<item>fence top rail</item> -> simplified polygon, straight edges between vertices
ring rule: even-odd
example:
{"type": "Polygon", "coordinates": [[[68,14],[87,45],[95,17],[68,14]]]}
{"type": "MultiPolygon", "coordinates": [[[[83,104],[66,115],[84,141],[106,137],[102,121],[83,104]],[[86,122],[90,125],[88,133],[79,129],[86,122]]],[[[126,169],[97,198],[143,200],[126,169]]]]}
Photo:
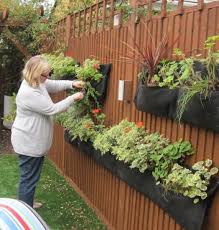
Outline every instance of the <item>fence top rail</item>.
{"type": "MultiPolygon", "coordinates": [[[[126,6],[132,8],[136,8],[141,7],[141,8],[145,7],[148,11],[148,13],[150,13],[149,11],[153,11],[155,9],[159,9],[157,8],[163,9],[163,8],[167,11],[168,11],[167,7],[172,7],[172,9],[177,11],[177,8],[186,8],[194,6],[199,6],[200,9],[202,9],[205,3],[206,4],[210,4],[214,2],[217,2],[219,0],[131,0],[128,2],[119,2],[115,0],[101,0],[103,1],[98,1],[88,7],[73,13],[69,14],[69,16],[74,17],[79,15],[83,13],[84,12],[89,13],[93,11],[94,10],[100,10],[100,8],[104,8],[108,10],[110,9],[113,13],[114,12],[118,11],[118,8],[121,9],[121,7],[126,6]]],[[[66,18],[63,18],[57,22],[57,24],[61,23],[66,18]]]]}

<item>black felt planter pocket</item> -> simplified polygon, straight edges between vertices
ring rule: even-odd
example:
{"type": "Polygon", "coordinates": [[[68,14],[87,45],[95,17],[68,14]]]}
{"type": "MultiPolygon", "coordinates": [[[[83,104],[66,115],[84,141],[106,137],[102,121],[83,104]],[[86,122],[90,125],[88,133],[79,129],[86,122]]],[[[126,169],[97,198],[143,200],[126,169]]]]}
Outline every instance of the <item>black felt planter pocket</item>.
{"type": "Polygon", "coordinates": [[[134,101],[137,109],[141,111],[151,113],[155,115],[160,116],[168,117],[172,119],[173,119],[175,112],[176,108],[177,96],[177,89],[171,90],[167,88],[155,87],[148,87],[143,84],[140,82],[136,91],[136,93],[134,101]]]}
{"type": "Polygon", "coordinates": [[[104,64],[100,65],[99,73],[100,72],[103,76],[103,77],[101,81],[97,83],[98,82],[93,82],[92,85],[99,94],[99,97],[98,95],[97,99],[100,103],[104,103],[104,102],[106,98],[107,90],[108,80],[110,76],[111,66],[113,65],[109,64],[104,64]]]}
{"type": "MultiPolygon", "coordinates": [[[[212,130],[216,132],[219,132],[219,91],[213,91],[215,92],[211,92],[210,97],[205,98],[203,95],[197,94],[194,96],[192,98],[188,103],[186,106],[184,113],[182,115],[181,121],[188,123],[197,127],[208,129],[212,130]]],[[[179,99],[181,98],[180,97],[183,93],[183,91],[180,91],[179,95],[179,99]]]]}
{"type": "MultiPolygon", "coordinates": [[[[193,63],[193,68],[194,72],[200,72],[200,75],[205,79],[208,75],[207,66],[206,68],[206,63],[199,61],[195,60],[193,63]]],[[[215,68],[215,75],[218,79],[219,77],[219,65],[216,65],[215,68]]]]}
{"type": "Polygon", "coordinates": [[[212,181],[211,185],[208,190],[208,196],[206,200],[201,201],[197,204],[194,204],[192,199],[177,194],[170,191],[166,192],[161,185],[156,185],[156,181],[149,171],[142,173],[139,172],[138,169],[130,169],[128,165],[123,162],[119,161],[117,163],[117,173],[118,177],[137,190],[154,202],[161,208],[165,211],[183,227],[187,230],[201,230],[207,210],[211,203],[213,196],[219,185],[218,181],[215,178],[215,181],[212,181]]]}
{"type": "Polygon", "coordinates": [[[89,140],[88,142],[82,141],[79,139],[78,142],[78,147],[80,150],[88,155],[92,155],[93,153],[93,151],[94,149],[92,144],[89,140]]]}
{"type": "Polygon", "coordinates": [[[92,156],[96,162],[102,165],[106,168],[110,170],[114,175],[116,171],[116,164],[117,160],[116,159],[112,154],[108,153],[101,155],[101,152],[99,150],[95,150],[92,144],[92,142],[88,141],[89,142],[81,141],[79,140],[78,148],[82,151],[88,155],[92,155],[92,156]]]}
{"type": "Polygon", "coordinates": [[[94,150],[94,156],[95,160],[109,170],[115,175],[117,175],[117,161],[115,157],[115,156],[110,153],[106,153],[103,155],[102,156],[99,150],[94,150]]]}
{"type": "Polygon", "coordinates": [[[74,147],[78,147],[78,138],[77,138],[74,140],[72,140],[72,138],[70,134],[66,129],[64,133],[64,138],[66,142],[74,146],[74,147]]]}
{"type": "Polygon", "coordinates": [[[212,199],[215,193],[219,186],[219,182],[217,178],[212,179],[211,184],[208,189],[208,197],[196,204],[193,203],[193,199],[179,195],[170,191],[166,192],[161,185],[157,185],[155,180],[150,171],[142,173],[137,169],[131,169],[128,165],[121,161],[116,160],[115,156],[109,153],[101,155],[100,151],[94,149],[91,142],[87,142],[79,141],[78,148],[83,152],[92,156],[94,160],[109,170],[115,175],[132,187],[137,191],[142,193],[170,215],[179,224],[186,230],[201,230],[203,225],[205,216],[207,216],[207,211],[211,204],[212,199]]]}

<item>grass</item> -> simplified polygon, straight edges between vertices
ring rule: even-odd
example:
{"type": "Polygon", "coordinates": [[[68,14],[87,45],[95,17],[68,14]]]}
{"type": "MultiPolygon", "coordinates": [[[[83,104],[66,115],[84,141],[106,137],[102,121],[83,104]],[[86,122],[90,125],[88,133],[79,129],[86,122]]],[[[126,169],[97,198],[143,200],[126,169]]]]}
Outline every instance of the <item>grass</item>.
{"type": "MultiPolygon", "coordinates": [[[[89,208],[79,195],[75,192],[65,180],[57,171],[50,161],[46,159],[43,169],[40,181],[38,185],[35,198],[43,203],[44,203],[43,207],[37,210],[37,211],[46,222],[50,226],[51,230],[69,230],[102,229],[107,229],[100,221],[96,216],[93,211],[89,208]]],[[[18,164],[16,155],[11,154],[9,155],[0,154],[0,197],[5,197],[16,198],[18,183],[19,172],[18,171],[18,164]]]]}

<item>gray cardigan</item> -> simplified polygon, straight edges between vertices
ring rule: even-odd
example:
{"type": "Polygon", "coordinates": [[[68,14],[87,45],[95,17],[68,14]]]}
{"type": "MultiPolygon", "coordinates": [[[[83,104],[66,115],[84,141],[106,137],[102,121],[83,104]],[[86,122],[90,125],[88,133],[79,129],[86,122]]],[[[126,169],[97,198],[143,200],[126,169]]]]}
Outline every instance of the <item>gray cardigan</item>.
{"type": "Polygon", "coordinates": [[[56,80],[47,80],[36,88],[32,88],[24,79],[21,85],[16,98],[17,111],[16,112],[16,117],[12,127],[11,141],[15,152],[23,155],[35,157],[40,157],[46,154],[50,148],[52,143],[53,131],[53,126],[52,115],[53,115],[66,110],[74,101],[73,95],[69,96],[63,100],[57,103],[53,103],[48,93],[52,93],[61,91],[72,88],[72,81],[56,80]]]}

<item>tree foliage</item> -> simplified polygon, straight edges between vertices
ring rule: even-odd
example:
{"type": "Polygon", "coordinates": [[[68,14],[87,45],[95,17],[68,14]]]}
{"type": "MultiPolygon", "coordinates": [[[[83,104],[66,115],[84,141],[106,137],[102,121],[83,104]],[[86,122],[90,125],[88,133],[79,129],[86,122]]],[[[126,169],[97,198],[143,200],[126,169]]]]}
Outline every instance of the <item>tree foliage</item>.
{"type": "Polygon", "coordinates": [[[52,17],[54,21],[58,21],[63,18],[67,15],[84,9],[88,7],[96,2],[96,0],[56,0],[54,8],[52,12],[52,17]]]}

